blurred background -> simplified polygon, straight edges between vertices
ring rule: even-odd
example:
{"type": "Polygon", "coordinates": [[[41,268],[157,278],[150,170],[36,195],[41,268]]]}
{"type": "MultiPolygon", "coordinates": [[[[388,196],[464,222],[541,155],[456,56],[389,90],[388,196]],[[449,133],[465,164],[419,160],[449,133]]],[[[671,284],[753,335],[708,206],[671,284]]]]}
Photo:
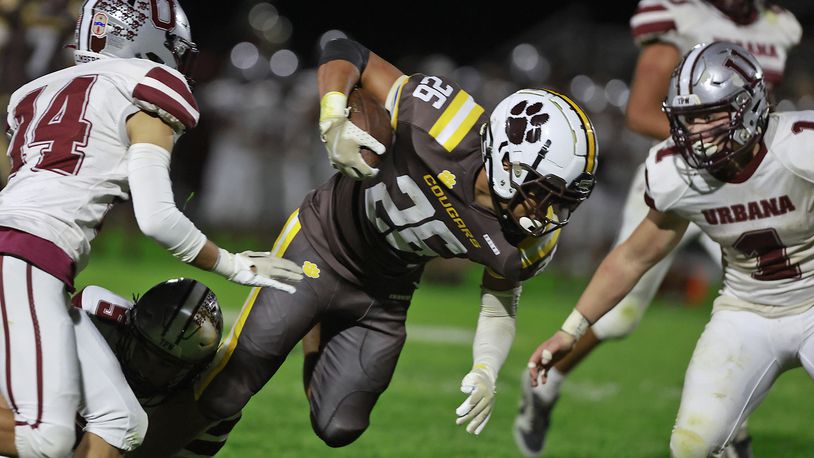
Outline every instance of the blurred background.
{"type": "MultiPolygon", "coordinates": [[[[193,37],[201,52],[197,65],[195,93],[202,111],[200,126],[182,137],[173,155],[173,180],[178,203],[193,220],[211,232],[258,239],[270,246],[284,220],[309,190],[326,180],[333,173],[318,138],[315,69],[318,53],[326,41],[339,36],[353,37],[409,74],[417,72],[446,75],[457,81],[488,110],[507,94],[525,86],[543,86],[568,93],[586,108],[597,129],[601,154],[598,187],[564,232],[556,262],[549,268],[577,276],[589,274],[614,240],[631,175],[646,155],[651,142],[625,128],[623,116],[631,77],[638,51],[632,40],[628,23],[637,3],[631,0],[595,3],[584,1],[546,2],[534,7],[518,2],[461,8],[448,1],[397,6],[378,2],[325,2],[238,0],[227,2],[180,0],[192,23],[193,37]]],[[[0,105],[4,118],[9,93],[27,81],[73,63],[71,52],[63,47],[73,39],[73,28],[80,0],[0,0],[0,105]]],[[[776,90],[777,109],[814,109],[814,60],[814,37],[807,34],[814,21],[814,3],[809,0],[779,0],[775,2],[796,14],[804,29],[803,43],[791,51],[785,80],[776,90]]],[[[717,266],[693,246],[674,265],[661,293],[676,294],[690,305],[703,299],[706,289],[720,278],[717,266]]],[[[125,204],[107,219],[106,224],[137,232],[125,204]]],[[[456,276],[441,268],[433,278],[455,280],[456,276]]]]}

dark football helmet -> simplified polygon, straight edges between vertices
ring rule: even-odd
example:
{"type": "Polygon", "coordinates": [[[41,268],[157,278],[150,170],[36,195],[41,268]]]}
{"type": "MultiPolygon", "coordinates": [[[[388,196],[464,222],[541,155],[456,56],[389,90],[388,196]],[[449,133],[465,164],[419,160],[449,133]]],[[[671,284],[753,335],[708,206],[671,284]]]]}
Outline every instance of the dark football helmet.
{"type": "Polygon", "coordinates": [[[738,45],[723,42],[696,45],[682,60],[673,73],[663,108],[670,122],[671,135],[677,147],[689,165],[694,168],[707,170],[715,176],[728,176],[741,169],[751,159],[753,149],[765,131],[769,115],[769,102],[762,70],[754,56],[738,45]],[[729,121],[700,131],[691,127],[700,120],[727,117],[729,121]]]}
{"type": "Polygon", "coordinates": [[[221,338],[223,327],[223,317],[215,294],[203,284],[193,279],[180,278],[166,281],[151,288],[136,302],[129,314],[124,334],[120,341],[116,352],[124,374],[137,397],[141,400],[156,403],[177,389],[189,386],[214,357],[221,338]]]}

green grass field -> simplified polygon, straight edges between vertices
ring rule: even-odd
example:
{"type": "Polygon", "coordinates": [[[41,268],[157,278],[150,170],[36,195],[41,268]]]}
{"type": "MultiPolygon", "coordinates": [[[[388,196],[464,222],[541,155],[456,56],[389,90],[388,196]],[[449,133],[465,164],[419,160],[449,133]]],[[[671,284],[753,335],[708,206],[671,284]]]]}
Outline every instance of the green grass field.
{"type": "MultiPolygon", "coordinates": [[[[479,303],[479,269],[473,268],[460,288],[424,283],[415,296],[408,321],[408,339],[389,389],[382,395],[372,415],[370,428],[356,443],[342,449],[330,449],[311,432],[307,403],[301,387],[302,352],[297,348],[269,384],[253,398],[220,457],[300,457],[321,456],[354,457],[520,457],[514,444],[511,428],[520,394],[520,377],[529,353],[555,330],[568,313],[588,279],[571,279],[548,273],[526,284],[519,312],[517,339],[498,380],[496,409],[481,437],[471,436],[455,424],[455,409],[465,397],[457,387],[471,365],[471,336],[477,319],[479,303]]],[[[670,431],[677,410],[684,371],[697,338],[708,318],[709,307],[690,309],[673,302],[659,300],[649,311],[640,328],[630,338],[603,346],[566,381],[553,421],[545,457],[666,457],[670,431]]],[[[231,284],[215,275],[183,265],[139,234],[135,256],[123,247],[122,233],[113,231],[94,242],[93,261],[78,278],[77,285],[99,284],[127,297],[169,277],[190,276],[205,282],[217,293],[228,318],[234,317],[250,289],[231,284]]],[[[749,422],[757,457],[810,457],[814,400],[811,382],[803,370],[796,369],[783,375],[749,422]]],[[[231,248],[258,249],[256,245],[242,243],[231,248]]]]}

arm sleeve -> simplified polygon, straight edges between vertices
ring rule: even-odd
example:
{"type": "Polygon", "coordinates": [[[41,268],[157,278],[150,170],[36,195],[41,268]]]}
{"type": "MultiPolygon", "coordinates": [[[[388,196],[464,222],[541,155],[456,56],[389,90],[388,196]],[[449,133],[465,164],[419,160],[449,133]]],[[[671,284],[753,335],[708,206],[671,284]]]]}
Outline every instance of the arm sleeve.
{"type": "Polygon", "coordinates": [[[521,286],[507,291],[496,291],[484,288],[482,290],[482,303],[477,327],[473,344],[473,367],[486,369],[494,380],[507,357],[515,336],[516,326],[516,310],[521,291],[521,286]]]}
{"type": "Polygon", "coordinates": [[[188,263],[194,259],[207,241],[206,237],[175,205],[169,174],[170,154],[160,146],[145,143],[131,145],[128,151],[129,160],[128,165],[129,181],[135,216],[140,229],[144,234],[149,236],[179,259],[188,263]]]}

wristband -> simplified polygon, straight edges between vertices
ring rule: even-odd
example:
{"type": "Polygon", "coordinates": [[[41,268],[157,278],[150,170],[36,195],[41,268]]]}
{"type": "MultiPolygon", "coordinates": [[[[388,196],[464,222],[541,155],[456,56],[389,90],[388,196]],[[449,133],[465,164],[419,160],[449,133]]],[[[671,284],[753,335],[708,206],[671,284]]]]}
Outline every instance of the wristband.
{"type": "Polygon", "coordinates": [[[573,336],[578,340],[583,336],[590,326],[589,321],[575,308],[561,326],[561,330],[573,336]]]}
{"type": "Polygon", "coordinates": [[[322,98],[320,104],[320,121],[327,119],[325,118],[347,117],[347,96],[341,92],[336,91],[332,91],[325,94],[322,98]]]}

